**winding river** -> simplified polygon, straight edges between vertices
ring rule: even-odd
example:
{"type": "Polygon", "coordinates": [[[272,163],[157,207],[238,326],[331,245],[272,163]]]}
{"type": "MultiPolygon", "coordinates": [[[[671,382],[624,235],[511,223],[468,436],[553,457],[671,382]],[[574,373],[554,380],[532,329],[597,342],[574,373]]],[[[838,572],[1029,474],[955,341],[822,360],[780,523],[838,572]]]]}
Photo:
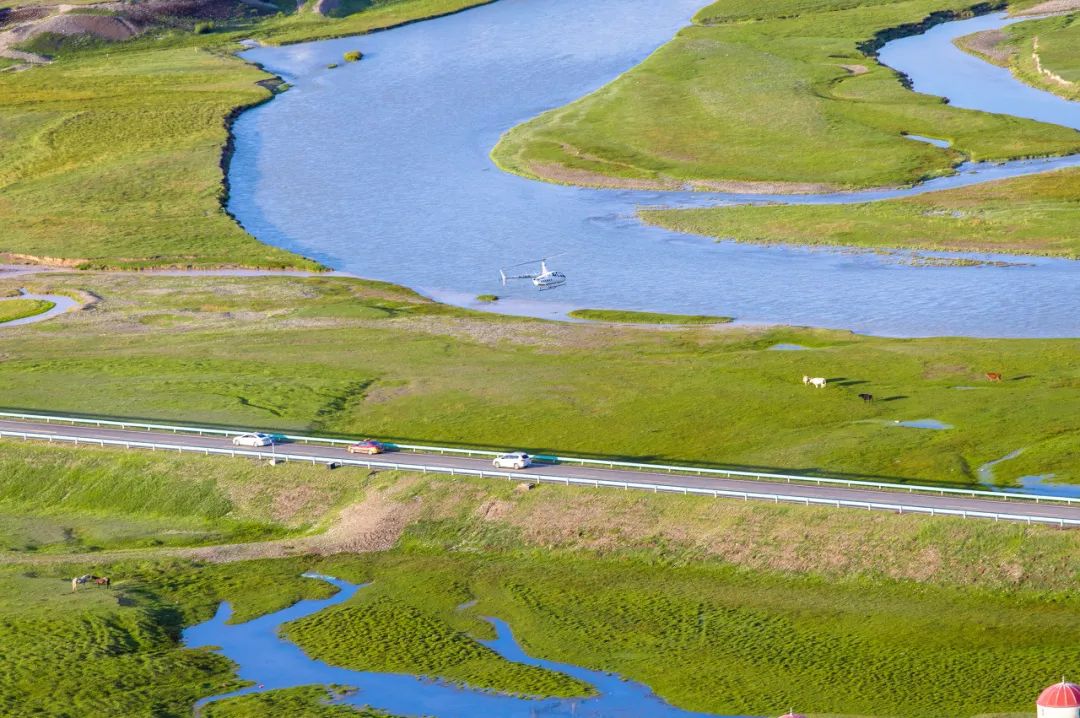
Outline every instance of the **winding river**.
{"type": "Polygon", "coordinates": [[[574,717],[579,718],[708,718],[707,714],[683,711],[661,700],[646,687],[611,674],[530,657],[518,646],[505,622],[490,618],[499,637],[483,643],[508,660],[569,674],[596,687],[598,696],[576,699],[527,699],[455,686],[412,675],[369,672],[340,668],[309,658],[298,646],[279,637],[280,626],[350,599],[361,587],[332,577],[304,574],[310,578],[328,581],[340,590],[328,599],[301,601],[288,608],[241,624],[226,624],[232,609],[224,602],[212,620],[184,630],[182,639],[189,648],[210,647],[238,664],[239,678],[255,683],[249,688],[200,700],[197,709],[208,702],[248,693],[305,685],[341,685],[355,688],[357,692],[344,696],[340,702],[377,708],[398,715],[436,715],[440,718],[476,718],[480,716],[498,716],[502,718],[574,717]]]}
{"type": "MultiPolygon", "coordinates": [[[[963,167],[959,173],[909,189],[821,196],[775,197],[582,189],[536,182],[498,171],[487,155],[503,130],[590,92],[632,66],[686,25],[704,0],[503,0],[470,11],[367,36],[248,51],[243,56],[284,77],[293,88],[273,101],[244,114],[235,125],[236,151],[230,169],[230,209],[258,239],[316,258],[338,270],[406,285],[440,300],[473,307],[476,294],[497,293],[496,311],[557,317],[576,306],[738,316],[739,321],[824,326],[892,336],[961,335],[1015,337],[1080,336],[1080,263],[1064,260],[933,253],[937,256],[1001,260],[1010,266],[912,266],[912,254],[739,244],[674,233],[641,224],[633,214],[639,205],[719,204],[742,201],[851,202],[902,196],[1080,164],[1080,157],[963,167]],[[498,267],[563,251],[555,266],[570,276],[566,287],[540,294],[526,281],[504,289],[498,282],[498,267]],[[364,60],[331,70],[325,67],[350,49],[362,49],[364,60]]],[[[1080,128],[1080,106],[1017,83],[1003,70],[966,55],[950,44],[953,37],[1007,23],[1002,15],[942,24],[923,35],[890,43],[881,53],[884,62],[909,75],[918,90],[946,95],[959,106],[1012,112],[1080,128]]]]}

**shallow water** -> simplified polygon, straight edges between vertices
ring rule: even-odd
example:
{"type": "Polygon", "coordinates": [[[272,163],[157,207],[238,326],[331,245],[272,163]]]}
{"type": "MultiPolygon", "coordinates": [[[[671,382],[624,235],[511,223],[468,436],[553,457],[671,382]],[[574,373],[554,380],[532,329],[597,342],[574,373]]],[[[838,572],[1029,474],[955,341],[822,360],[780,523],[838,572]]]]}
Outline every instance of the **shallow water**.
{"type": "Polygon", "coordinates": [[[55,305],[50,309],[39,314],[31,316],[0,323],[0,328],[16,326],[43,321],[76,308],[80,306],[78,302],[68,296],[47,294],[33,294],[20,289],[20,296],[5,299],[21,299],[42,300],[51,302],[55,305]]]}
{"type": "Polygon", "coordinates": [[[904,135],[907,139],[927,143],[942,148],[947,148],[951,146],[951,142],[947,140],[927,137],[913,134],[904,135]]]}
{"type": "Polygon", "coordinates": [[[1067,498],[1080,498],[1080,486],[1050,483],[1056,474],[1026,475],[1018,478],[1019,486],[1004,486],[994,482],[994,466],[1017,457],[1023,452],[1025,448],[1020,448],[1009,453],[1002,457],[988,462],[979,467],[977,471],[977,478],[982,485],[991,490],[996,491],[1014,493],[1024,493],[1067,498]]]}
{"type": "Polygon", "coordinates": [[[901,427],[932,430],[945,430],[953,428],[953,426],[935,419],[928,419],[900,421],[896,421],[891,425],[901,427]]]}
{"type": "Polygon", "coordinates": [[[808,347],[799,344],[783,343],[779,343],[771,346],[767,349],[777,351],[799,351],[808,350],[808,347]]]}
{"type": "MultiPolygon", "coordinates": [[[[591,190],[536,182],[498,171],[487,155],[501,133],[522,121],[588,93],[635,65],[687,23],[703,0],[504,0],[466,12],[367,36],[248,51],[242,55],[283,76],[293,87],[285,95],[246,113],[237,121],[229,208],[256,237],[356,274],[407,285],[440,299],[466,305],[479,293],[503,296],[490,311],[555,317],[576,306],[735,316],[743,321],[833,327],[886,335],[1080,336],[1080,263],[1036,258],[1027,266],[909,267],[911,252],[883,255],[860,251],[746,245],[669,232],[640,224],[633,215],[638,205],[699,205],[739,201],[846,202],[907,195],[1080,163],[1080,157],[975,166],[916,188],[823,196],[756,196],[591,190]],[[567,286],[540,294],[526,281],[499,286],[498,267],[564,251],[553,266],[569,275],[567,286]],[[365,59],[331,70],[324,68],[350,49],[362,49],[365,59]]],[[[996,88],[1000,69],[962,54],[943,32],[969,33],[972,21],[962,21],[903,42],[903,52],[882,51],[891,64],[923,82],[914,58],[933,57],[936,69],[963,65],[965,73],[939,73],[959,85],[996,88]]],[[[978,17],[980,28],[1005,21],[978,17]]]]}
{"type": "Polygon", "coordinates": [[[201,700],[198,705],[236,695],[311,684],[335,684],[357,688],[356,692],[341,698],[341,702],[361,706],[368,705],[397,715],[448,718],[475,718],[479,716],[498,716],[502,718],[530,718],[537,716],[592,718],[706,718],[710,715],[680,710],[661,700],[645,686],[609,674],[531,657],[518,646],[505,622],[489,618],[499,637],[484,643],[506,659],[567,674],[593,685],[601,695],[587,699],[526,699],[461,688],[416,676],[348,670],[310,659],[296,645],[277,636],[281,625],[348,600],[362,587],[331,577],[307,576],[331,582],[340,591],[329,599],[302,601],[288,608],[239,625],[226,624],[232,609],[224,602],[211,620],[184,630],[182,639],[189,648],[215,646],[215,651],[237,663],[239,678],[256,683],[253,687],[201,700]]]}

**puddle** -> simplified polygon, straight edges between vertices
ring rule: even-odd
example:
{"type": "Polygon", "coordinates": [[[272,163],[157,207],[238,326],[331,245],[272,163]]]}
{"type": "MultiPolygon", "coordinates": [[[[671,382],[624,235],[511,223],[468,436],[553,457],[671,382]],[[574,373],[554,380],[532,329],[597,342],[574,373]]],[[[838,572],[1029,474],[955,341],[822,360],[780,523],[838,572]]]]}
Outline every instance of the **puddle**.
{"type": "Polygon", "coordinates": [[[1048,496],[1068,498],[1080,498],[1080,486],[1047,483],[1056,476],[1052,472],[1047,474],[1022,476],[1018,480],[1021,487],[1018,491],[1048,496]]]}
{"type": "Polygon", "coordinates": [[[913,134],[906,134],[904,137],[911,140],[927,143],[942,148],[949,148],[952,144],[950,141],[922,136],[913,134]]]}
{"type": "Polygon", "coordinates": [[[933,430],[946,430],[954,428],[953,425],[945,423],[935,419],[925,419],[902,421],[894,421],[892,425],[910,428],[933,430]]]}
{"type": "Polygon", "coordinates": [[[0,323],[0,328],[21,325],[43,321],[63,313],[76,309],[81,306],[79,302],[67,296],[47,294],[33,294],[21,289],[19,296],[3,298],[0,301],[5,301],[17,299],[42,300],[52,302],[55,306],[45,312],[31,316],[0,323]]]}
{"type": "Polygon", "coordinates": [[[236,663],[239,677],[255,685],[230,693],[204,698],[195,705],[196,713],[207,703],[239,695],[306,685],[337,685],[353,687],[357,691],[336,698],[331,702],[372,707],[395,715],[449,718],[475,718],[479,716],[497,716],[501,718],[532,718],[536,716],[610,718],[645,716],[652,718],[707,718],[712,715],[685,711],[663,701],[646,686],[615,675],[529,656],[517,643],[505,621],[488,619],[496,630],[497,639],[481,642],[507,660],[568,674],[592,685],[599,693],[594,697],[571,699],[533,699],[498,694],[449,684],[420,676],[352,670],[334,666],[309,658],[298,646],[278,636],[282,625],[351,599],[362,587],[331,577],[304,574],[309,578],[327,581],[340,590],[329,599],[301,601],[285,609],[235,626],[226,623],[232,611],[228,603],[222,603],[213,619],[184,630],[183,641],[190,648],[208,647],[236,663]]]}
{"type": "Polygon", "coordinates": [[[1048,483],[1056,476],[1052,473],[1020,476],[1017,480],[1019,486],[1003,486],[994,482],[994,467],[1001,463],[1015,458],[1023,452],[1025,448],[1019,448],[998,459],[987,462],[978,468],[977,475],[980,484],[992,491],[1018,493],[1065,498],[1080,498],[1080,486],[1065,484],[1048,483]]]}
{"type": "Polygon", "coordinates": [[[1020,448],[1009,453],[998,459],[987,462],[978,468],[977,473],[977,477],[980,483],[989,488],[997,491],[1004,490],[1003,487],[998,486],[993,483],[993,470],[996,465],[1017,457],[1024,451],[1024,448],[1020,448]]]}

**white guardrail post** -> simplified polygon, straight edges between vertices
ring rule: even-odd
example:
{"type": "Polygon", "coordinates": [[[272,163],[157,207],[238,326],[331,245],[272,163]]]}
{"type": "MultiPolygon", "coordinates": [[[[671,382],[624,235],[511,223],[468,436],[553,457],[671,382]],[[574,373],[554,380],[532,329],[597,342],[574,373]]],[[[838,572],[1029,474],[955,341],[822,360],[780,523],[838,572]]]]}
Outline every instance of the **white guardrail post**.
{"type": "MultiPolygon", "coordinates": [[[[908,484],[736,470],[689,466],[650,464],[541,454],[534,457],[543,463],[570,464],[615,469],[627,469],[646,472],[686,473],[704,477],[711,476],[762,481],[805,482],[819,486],[840,485],[850,488],[936,493],[941,496],[949,495],[1015,501],[1054,502],[1069,505],[1080,504],[1080,498],[1063,497],[972,489],[937,487],[908,484]]],[[[0,419],[40,422],[62,421],[75,425],[84,424],[103,428],[130,429],[228,437],[247,433],[251,430],[236,430],[73,417],[0,411],[0,419]]],[[[383,442],[396,451],[448,454],[494,458],[503,452],[472,449],[403,444],[383,442]]],[[[295,442],[343,446],[354,443],[354,439],[338,439],[285,434],[266,431],[276,436],[295,442]]]]}

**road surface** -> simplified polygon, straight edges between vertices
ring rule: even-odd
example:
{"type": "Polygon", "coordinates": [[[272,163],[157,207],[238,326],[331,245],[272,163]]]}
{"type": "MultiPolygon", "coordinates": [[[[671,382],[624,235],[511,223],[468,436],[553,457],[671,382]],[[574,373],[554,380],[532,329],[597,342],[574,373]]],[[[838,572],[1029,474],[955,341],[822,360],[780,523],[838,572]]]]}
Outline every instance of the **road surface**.
{"type": "MultiPolygon", "coordinates": [[[[1032,500],[1010,500],[857,488],[716,477],[704,477],[623,469],[594,468],[565,465],[535,464],[524,472],[556,480],[565,478],[656,485],[664,487],[715,490],[773,495],[794,500],[862,502],[901,505],[906,509],[938,510],[1008,514],[1023,520],[1027,518],[1080,521],[1080,506],[1050,502],[1036,503],[1032,500]]],[[[70,426],[54,423],[0,420],[0,431],[28,433],[71,438],[93,442],[98,440],[165,444],[195,449],[262,451],[270,458],[271,448],[234,447],[230,438],[192,434],[96,427],[85,425],[70,426]]],[[[453,469],[494,471],[490,459],[428,453],[392,452],[373,457],[350,454],[344,449],[323,445],[285,442],[275,446],[275,453],[311,458],[321,463],[339,460],[371,459],[375,461],[397,462],[437,472],[453,469]]]]}

